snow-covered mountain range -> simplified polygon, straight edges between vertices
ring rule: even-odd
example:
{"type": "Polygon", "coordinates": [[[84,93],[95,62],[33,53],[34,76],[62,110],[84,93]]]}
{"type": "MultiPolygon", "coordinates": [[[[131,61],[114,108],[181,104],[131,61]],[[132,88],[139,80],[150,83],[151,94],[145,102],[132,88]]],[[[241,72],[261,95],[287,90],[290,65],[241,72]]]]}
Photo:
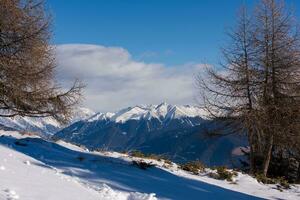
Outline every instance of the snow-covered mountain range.
{"type": "Polygon", "coordinates": [[[182,162],[199,159],[208,165],[232,165],[232,153],[235,148],[247,145],[247,140],[243,137],[228,136],[219,138],[209,136],[207,132],[217,126],[201,116],[205,115],[200,107],[187,105],[183,106],[173,105],[162,103],[158,105],[144,105],[129,107],[114,113],[98,113],[89,118],[74,123],[56,133],[53,137],[56,139],[61,139],[73,143],[83,145],[90,149],[94,149],[98,148],[106,150],[123,151],[139,150],[147,153],[162,154],[177,162],[182,162]]]}
{"type": "Polygon", "coordinates": [[[56,121],[54,118],[50,117],[43,118],[25,117],[18,116],[10,118],[4,117],[0,117],[0,124],[1,124],[7,127],[21,131],[26,131],[39,133],[43,135],[51,135],[56,133],[61,129],[70,125],[78,121],[85,120],[89,122],[100,120],[107,120],[119,123],[124,123],[130,120],[145,120],[156,119],[162,122],[168,120],[176,118],[183,118],[201,116],[203,112],[199,107],[186,105],[183,106],[171,105],[164,102],[158,105],[140,105],[126,108],[116,112],[108,112],[104,113],[100,112],[97,113],[87,108],[81,107],[76,108],[70,121],[67,125],[63,125],[56,121]]]}
{"type": "Polygon", "coordinates": [[[51,135],[55,133],[61,129],[67,126],[80,120],[83,120],[90,117],[96,113],[88,108],[78,107],[79,108],[75,109],[72,116],[69,124],[63,125],[56,121],[54,118],[50,117],[40,118],[39,116],[38,118],[32,117],[24,117],[18,116],[9,118],[7,117],[0,117],[0,124],[6,127],[21,131],[33,132],[38,133],[44,135],[51,135]]]}
{"type": "Polygon", "coordinates": [[[52,118],[32,118],[28,117],[0,118],[0,126],[8,127],[14,130],[39,133],[40,135],[57,139],[61,139],[69,142],[83,145],[91,149],[98,148],[117,151],[124,151],[139,150],[148,153],[162,154],[177,162],[199,159],[208,165],[232,165],[232,152],[238,147],[247,145],[247,140],[243,137],[228,136],[219,138],[212,138],[207,135],[208,130],[212,129],[214,125],[204,118],[204,114],[200,107],[187,105],[182,106],[178,105],[171,105],[166,103],[162,103],[158,105],[141,105],[129,107],[116,112],[97,113],[85,108],[79,108],[75,110],[70,124],[66,125],[62,125],[52,118]]]}
{"type": "Polygon", "coordinates": [[[130,120],[147,120],[156,119],[162,122],[168,120],[172,119],[202,117],[204,114],[203,110],[200,107],[187,105],[177,106],[179,105],[171,105],[164,102],[158,105],[142,105],[131,107],[126,108],[114,113],[110,112],[104,113],[98,113],[87,120],[90,122],[97,120],[108,120],[113,121],[119,123],[123,123],[130,120]]]}

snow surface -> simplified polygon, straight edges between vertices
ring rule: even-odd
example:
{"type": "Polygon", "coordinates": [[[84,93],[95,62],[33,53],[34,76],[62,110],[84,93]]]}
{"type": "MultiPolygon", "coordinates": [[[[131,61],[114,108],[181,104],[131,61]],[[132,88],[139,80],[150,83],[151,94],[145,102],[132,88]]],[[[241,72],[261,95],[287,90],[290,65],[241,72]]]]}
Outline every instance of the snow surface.
{"type": "Polygon", "coordinates": [[[168,199],[190,200],[197,199],[259,199],[263,198],[272,199],[300,199],[300,186],[297,185],[288,190],[280,191],[276,189],[276,185],[264,185],[247,175],[239,173],[235,180],[235,184],[226,181],[216,180],[208,177],[206,173],[199,175],[192,175],[184,171],[180,170],[176,164],[169,165],[163,161],[159,161],[144,159],[145,162],[150,162],[156,166],[143,170],[132,165],[132,160],[140,160],[140,158],[134,158],[121,153],[111,152],[89,152],[82,148],[62,141],[54,142],[46,141],[36,136],[27,136],[21,135],[17,132],[7,131],[0,131],[0,200],[13,200],[17,199],[32,200],[66,200],[70,199],[75,200],[100,200],[145,200],[168,199]]]}
{"type": "MultiPolygon", "coordinates": [[[[73,151],[54,144],[46,142],[36,137],[26,144],[37,142],[37,146],[33,145],[26,150],[24,154],[17,150],[13,150],[10,141],[16,141],[16,138],[12,137],[5,138],[2,138],[0,148],[0,161],[1,165],[0,178],[0,200],[12,200],[16,199],[31,200],[66,200],[70,199],[75,200],[94,200],[98,199],[105,200],[155,200],[156,198],[154,194],[146,194],[135,192],[131,192],[115,190],[110,187],[105,183],[93,184],[88,181],[81,181],[78,173],[89,173],[88,170],[78,168],[80,164],[73,163],[74,166],[71,166],[64,169],[64,161],[68,162],[67,159],[73,151]],[[52,162],[56,155],[59,156],[55,162],[57,161],[57,163],[52,165],[46,162],[52,162]],[[44,146],[35,153],[33,148],[37,148],[38,144],[44,146]],[[32,155],[32,157],[28,154],[33,154],[37,155],[38,151],[40,158],[36,159],[32,155]],[[59,149],[52,148],[53,145],[59,149]],[[50,152],[50,156],[45,155],[50,152]],[[3,145],[2,141],[7,144],[3,145]]],[[[10,135],[21,137],[15,132],[9,132],[10,135]]],[[[92,177],[86,179],[92,181],[92,177]]],[[[25,145],[26,138],[24,142],[25,145]]]]}
{"type": "Polygon", "coordinates": [[[123,123],[129,120],[140,120],[142,119],[149,120],[153,118],[160,120],[165,120],[177,118],[192,117],[204,117],[204,111],[200,107],[187,105],[171,105],[164,102],[158,105],[142,105],[131,107],[126,108],[121,110],[114,113],[109,112],[107,113],[98,113],[86,120],[90,122],[97,120],[103,120],[103,119],[112,121],[120,123],[123,123]]]}

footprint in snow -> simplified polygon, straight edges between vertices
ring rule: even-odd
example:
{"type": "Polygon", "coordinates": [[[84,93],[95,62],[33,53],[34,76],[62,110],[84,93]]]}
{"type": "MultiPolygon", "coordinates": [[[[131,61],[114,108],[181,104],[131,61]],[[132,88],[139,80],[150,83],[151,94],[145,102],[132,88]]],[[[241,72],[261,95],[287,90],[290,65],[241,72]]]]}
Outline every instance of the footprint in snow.
{"type": "Polygon", "coordinates": [[[3,191],[6,192],[7,200],[15,200],[19,199],[19,195],[13,190],[7,189],[3,191]]]}
{"type": "Polygon", "coordinates": [[[27,165],[31,165],[30,161],[26,160],[24,163],[27,165]]]}

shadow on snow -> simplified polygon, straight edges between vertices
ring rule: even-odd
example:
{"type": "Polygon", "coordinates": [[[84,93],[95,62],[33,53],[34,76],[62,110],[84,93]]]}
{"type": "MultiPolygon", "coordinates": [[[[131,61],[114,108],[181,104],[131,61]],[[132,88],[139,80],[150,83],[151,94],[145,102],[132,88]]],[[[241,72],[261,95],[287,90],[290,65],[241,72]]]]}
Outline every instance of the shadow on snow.
{"type": "Polygon", "coordinates": [[[154,167],[144,170],[132,166],[131,163],[117,158],[109,158],[104,156],[81,152],[72,150],[52,142],[45,141],[39,138],[29,138],[19,139],[9,136],[1,136],[0,141],[1,145],[11,146],[15,150],[30,156],[40,161],[45,164],[35,163],[31,163],[44,167],[53,167],[58,169],[61,173],[82,179],[88,184],[97,185],[104,183],[115,189],[126,191],[136,191],[144,193],[156,193],[158,198],[190,200],[197,199],[237,199],[241,200],[246,199],[260,199],[260,198],[241,193],[226,189],[203,182],[178,176],[161,169],[154,167]]]}

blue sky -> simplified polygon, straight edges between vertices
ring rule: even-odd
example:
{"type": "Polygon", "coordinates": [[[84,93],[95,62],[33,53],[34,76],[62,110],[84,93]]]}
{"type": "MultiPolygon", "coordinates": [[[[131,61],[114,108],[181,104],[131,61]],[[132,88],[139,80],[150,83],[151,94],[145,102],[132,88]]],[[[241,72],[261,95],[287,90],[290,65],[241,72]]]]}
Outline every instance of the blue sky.
{"type": "MultiPolygon", "coordinates": [[[[108,46],[121,46],[127,49],[137,59],[154,62],[161,62],[174,65],[190,62],[204,62],[217,63],[219,58],[219,48],[226,39],[225,34],[225,28],[234,25],[234,20],[238,9],[244,3],[250,7],[253,7],[254,0],[63,0],[48,0],[48,5],[54,16],[54,36],[53,43],[57,44],[72,43],[79,43],[98,44],[108,46]]],[[[296,0],[287,0],[288,4],[295,4],[297,12],[300,2],[296,0]]]]}
{"type": "Polygon", "coordinates": [[[53,42],[56,44],[73,43],[81,43],[98,44],[108,46],[121,46],[127,49],[135,58],[153,62],[161,62],[174,65],[181,64],[188,62],[215,62],[218,58],[219,47],[225,39],[224,30],[227,27],[233,25],[236,12],[243,2],[242,0],[219,1],[207,0],[103,0],[90,0],[86,1],[80,0],[48,0],[48,4],[54,15],[54,38],[53,42]]]}
{"type": "MultiPolygon", "coordinates": [[[[153,84],[153,82],[166,81],[160,85],[172,85],[183,90],[193,87],[194,78],[188,70],[202,63],[217,64],[220,60],[220,53],[219,48],[226,43],[226,37],[225,30],[235,24],[236,15],[240,6],[244,3],[251,8],[257,0],[62,0],[47,0],[47,6],[53,14],[53,30],[54,36],[51,43],[58,45],[69,44],[78,44],[59,49],[61,55],[69,56],[80,55],[80,61],[60,56],[61,68],[65,73],[67,67],[73,76],[77,76],[87,82],[86,103],[97,110],[107,110],[137,103],[159,103],[159,101],[167,101],[171,103],[194,103],[194,98],[192,94],[197,92],[191,90],[184,96],[178,95],[176,89],[171,94],[167,88],[157,92],[157,98],[149,97],[141,99],[142,91],[152,90],[153,87],[162,87],[153,84]],[[105,101],[110,101],[112,88],[116,90],[114,94],[130,96],[128,99],[113,103],[103,105],[105,101]],[[116,74],[120,71],[124,72],[133,70],[136,76],[128,80],[127,74],[116,74]],[[75,68],[80,69],[90,70],[90,74],[83,77],[81,70],[77,70],[77,74],[73,72],[75,68]],[[124,85],[129,84],[130,89],[138,84],[134,91],[125,90],[124,85]],[[107,73],[109,66],[112,72],[116,66],[120,67],[115,73],[107,73]],[[91,75],[100,72],[98,78],[92,81],[91,75]],[[110,80],[112,85],[110,88],[103,80],[110,80]],[[90,44],[96,46],[80,46],[80,44],[90,44]],[[97,98],[90,95],[95,93],[99,94],[97,98]],[[181,85],[176,84],[176,80],[182,81],[181,85]],[[140,70],[149,71],[147,75],[140,70]],[[157,80],[153,75],[161,77],[157,80]],[[106,88],[98,86],[106,84],[106,88]],[[97,107],[101,102],[103,107],[97,107]],[[157,62],[162,66],[156,67],[157,62]],[[142,78],[144,82],[138,81],[142,78]],[[75,67],[70,66],[71,62],[75,67]],[[90,52],[89,56],[85,52],[90,52]],[[78,63],[83,63],[80,67],[78,63]],[[186,73],[186,77],[181,76],[186,73]]],[[[297,17],[299,15],[300,2],[295,0],[288,0],[288,5],[295,4],[297,17]]]]}

